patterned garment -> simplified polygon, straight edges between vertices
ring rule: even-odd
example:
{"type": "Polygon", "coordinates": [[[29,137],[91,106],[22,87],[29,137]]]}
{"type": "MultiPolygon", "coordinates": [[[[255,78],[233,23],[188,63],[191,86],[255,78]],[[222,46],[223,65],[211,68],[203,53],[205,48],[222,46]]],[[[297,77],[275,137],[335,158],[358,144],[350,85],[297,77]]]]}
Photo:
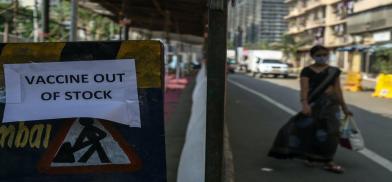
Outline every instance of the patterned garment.
{"type": "Polygon", "coordinates": [[[312,112],[311,116],[305,116],[300,113],[290,119],[288,123],[281,128],[269,153],[268,156],[280,159],[290,159],[294,158],[305,159],[311,161],[324,162],[328,162],[332,161],[337,149],[337,148],[339,142],[340,112],[337,96],[335,94],[329,95],[324,94],[315,101],[312,107],[312,112]]]}

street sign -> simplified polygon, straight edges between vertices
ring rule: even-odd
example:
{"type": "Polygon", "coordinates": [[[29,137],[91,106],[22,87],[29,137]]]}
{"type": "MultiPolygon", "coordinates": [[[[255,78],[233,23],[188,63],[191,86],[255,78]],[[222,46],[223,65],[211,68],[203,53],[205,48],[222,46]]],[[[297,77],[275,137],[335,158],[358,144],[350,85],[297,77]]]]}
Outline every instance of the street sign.
{"type": "Polygon", "coordinates": [[[129,172],[138,171],[141,167],[141,161],[134,150],[118,132],[111,126],[110,122],[100,121],[89,118],[80,118],[63,123],[66,124],[54,139],[52,144],[47,150],[41,159],[37,169],[42,173],[55,174],[67,174],[74,173],[78,174],[82,173],[103,172],[107,172],[111,171],[116,172],[120,171],[129,172]]]}
{"type": "Polygon", "coordinates": [[[131,59],[123,59],[119,60],[78,61],[43,63],[11,64],[4,64],[4,69],[6,100],[3,122],[26,121],[35,122],[33,121],[56,118],[88,117],[104,119],[128,125],[132,127],[141,127],[140,120],[138,95],[137,90],[135,61],[131,59]],[[22,114],[20,110],[24,111],[22,114]]]}
{"type": "MultiPolygon", "coordinates": [[[[0,171],[0,181],[75,181],[119,181],[166,181],[165,146],[163,112],[163,45],[157,41],[125,41],[123,42],[88,42],[52,43],[0,44],[0,54],[1,68],[5,64],[74,61],[93,61],[108,60],[121,61],[131,59],[135,61],[137,82],[137,89],[140,113],[140,127],[134,127],[106,120],[87,118],[74,118],[41,120],[32,122],[19,121],[0,124],[0,165],[4,167],[0,171]]],[[[5,101],[4,74],[0,74],[0,97],[1,119],[4,113],[5,101]]]]}

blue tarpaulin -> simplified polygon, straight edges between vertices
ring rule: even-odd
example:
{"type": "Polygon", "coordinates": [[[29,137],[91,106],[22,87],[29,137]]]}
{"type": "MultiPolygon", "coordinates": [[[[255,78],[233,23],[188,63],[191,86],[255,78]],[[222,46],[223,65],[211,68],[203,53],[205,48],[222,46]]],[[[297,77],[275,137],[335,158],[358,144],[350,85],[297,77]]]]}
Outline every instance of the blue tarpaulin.
{"type": "Polygon", "coordinates": [[[361,51],[365,51],[369,49],[370,48],[369,46],[359,45],[351,45],[353,46],[348,46],[336,49],[338,50],[336,51],[342,51],[340,52],[348,51],[346,52],[361,51]]]}

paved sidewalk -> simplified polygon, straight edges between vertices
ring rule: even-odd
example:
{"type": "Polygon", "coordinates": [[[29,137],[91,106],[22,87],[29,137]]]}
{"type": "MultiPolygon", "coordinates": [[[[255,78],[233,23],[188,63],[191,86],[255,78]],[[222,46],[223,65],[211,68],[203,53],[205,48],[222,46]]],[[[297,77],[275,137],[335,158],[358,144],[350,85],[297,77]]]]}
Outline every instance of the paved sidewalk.
{"type": "Polygon", "coordinates": [[[176,182],[178,164],[181,154],[182,149],[185,139],[186,131],[190,116],[192,103],[192,96],[193,90],[195,83],[195,79],[189,79],[191,80],[187,87],[183,90],[181,92],[169,90],[166,94],[165,99],[165,110],[171,113],[165,113],[165,118],[168,120],[165,120],[166,146],[167,175],[167,182],[176,182]]]}

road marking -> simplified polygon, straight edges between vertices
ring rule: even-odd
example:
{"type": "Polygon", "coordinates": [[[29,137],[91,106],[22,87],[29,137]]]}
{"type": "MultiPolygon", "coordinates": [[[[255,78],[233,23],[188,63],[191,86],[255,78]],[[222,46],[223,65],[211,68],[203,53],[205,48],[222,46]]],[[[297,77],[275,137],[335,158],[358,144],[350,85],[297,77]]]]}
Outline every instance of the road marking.
{"type": "Polygon", "coordinates": [[[367,157],[378,164],[392,172],[392,162],[386,159],[374,152],[366,148],[358,152],[367,157]]]}
{"type": "MultiPolygon", "coordinates": [[[[290,108],[280,103],[264,94],[259,92],[244,85],[235,81],[228,79],[228,82],[249,92],[254,94],[259,97],[274,105],[292,115],[295,115],[297,112],[290,108]]],[[[366,148],[360,151],[359,152],[359,153],[376,163],[380,165],[391,172],[392,172],[392,162],[376,153],[366,148]]]]}
{"type": "Polygon", "coordinates": [[[278,102],[269,97],[264,94],[252,89],[230,79],[228,79],[229,82],[245,90],[258,96],[267,101],[283,110],[292,115],[295,115],[297,112],[278,102]]]}

